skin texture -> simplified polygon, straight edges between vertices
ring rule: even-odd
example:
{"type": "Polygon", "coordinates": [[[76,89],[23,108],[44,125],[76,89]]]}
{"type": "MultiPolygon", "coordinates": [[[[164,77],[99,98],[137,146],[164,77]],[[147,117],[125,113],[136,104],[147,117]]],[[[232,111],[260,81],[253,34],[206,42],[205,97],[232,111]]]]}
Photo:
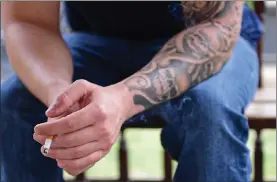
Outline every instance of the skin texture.
{"type": "Polygon", "coordinates": [[[45,140],[46,136],[54,136],[52,146],[47,157],[50,157],[57,160],[58,165],[72,175],[76,175],[84,171],[93,165],[108,153],[110,149],[118,137],[120,129],[125,120],[136,114],[168,100],[175,98],[187,90],[209,78],[219,72],[231,55],[235,43],[239,35],[240,30],[243,2],[223,2],[221,1],[209,2],[182,2],[182,5],[186,20],[185,21],[189,28],[172,37],[148,64],[139,71],[133,75],[119,83],[106,87],[102,87],[88,82],[84,80],[79,80],[75,82],[54,100],[46,113],[49,118],[60,118],[40,124],[35,127],[34,139],[43,145],[45,140]]]}
{"type": "Polygon", "coordinates": [[[138,72],[124,81],[124,83],[133,94],[133,101],[135,105],[143,106],[143,110],[148,109],[155,105],[176,97],[183,93],[188,89],[198,84],[219,72],[231,55],[233,47],[237,40],[240,31],[242,11],[243,2],[222,1],[210,2],[193,2],[189,1],[187,2],[182,2],[183,12],[185,15],[185,22],[189,28],[175,36],[170,40],[164,46],[148,65],[147,65],[138,72]]]}
{"type": "MultiPolygon", "coordinates": [[[[50,120],[52,121],[36,125],[33,137],[36,141],[43,145],[47,136],[54,136],[51,147],[47,156],[56,160],[59,167],[65,169],[70,175],[76,175],[91,167],[108,153],[119,136],[120,129],[124,121],[128,119],[125,111],[128,110],[122,105],[124,98],[124,93],[121,88],[116,85],[106,87],[102,87],[86,81],[87,80],[79,80],[71,84],[69,88],[59,96],[49,108],[46,114],[49,118],[60,117],[60,118],[50,120]]],[[[44,156],[43,147],[41,151],[44,156]]]]}
{"type": "Polygon", "coordinates": [[[33,95],[46,105],[49,106],[59,94],[63,92],[72,82],[73,69],[72,58],[66,45],[63,40],[59,30],[59,12],[60,2],[37,2],[33,1],[25,2],[5,1],[7,2],[1,2],[2,6],[1,13],[1,18],[4,31],[4,36],[10,63],[18,76],[23,83],[33,95]]]}

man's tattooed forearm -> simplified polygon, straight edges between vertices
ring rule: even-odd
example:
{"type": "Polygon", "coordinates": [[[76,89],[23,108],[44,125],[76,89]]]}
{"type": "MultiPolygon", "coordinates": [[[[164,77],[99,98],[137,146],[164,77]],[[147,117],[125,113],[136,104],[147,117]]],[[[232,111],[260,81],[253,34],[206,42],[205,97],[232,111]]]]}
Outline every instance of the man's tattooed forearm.
{"type": "Polygon", "coordinates": [[[226,1],[204,2],[182,2],[184,15],[188,19],[186,23],[190,23],[191,27],[175,36],[167,42],[164,46],[156,55],[151,62],[135,74],[127,79],[124,83],[134,94],[134,104],[141,105],[146,109],[160,103],[178,96],[188,89],[216,74],[223,66],[230,56],[234,45],[239,35],[243,2],[226,1]]]}

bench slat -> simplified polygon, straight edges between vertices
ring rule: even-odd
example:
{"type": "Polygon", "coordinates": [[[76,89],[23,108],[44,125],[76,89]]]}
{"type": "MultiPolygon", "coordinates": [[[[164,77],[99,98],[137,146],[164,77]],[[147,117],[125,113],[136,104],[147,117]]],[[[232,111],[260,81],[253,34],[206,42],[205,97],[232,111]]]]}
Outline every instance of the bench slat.
{"type": "Polygon", "coordinates": [[[271,102],[276,103],[276,88],[260,88],[257,92],[254,99],[254,102],[265,102],[263,103],[271,102]]]}
{"type": "Polygon", "coordinates": [[[247,108],[245,113],[249,120],[249,124],[250,128],[260,130],[267,128],[270,128],[275,129],[276,127],[276,102],[263,103],[253,102],[247,108]]]}

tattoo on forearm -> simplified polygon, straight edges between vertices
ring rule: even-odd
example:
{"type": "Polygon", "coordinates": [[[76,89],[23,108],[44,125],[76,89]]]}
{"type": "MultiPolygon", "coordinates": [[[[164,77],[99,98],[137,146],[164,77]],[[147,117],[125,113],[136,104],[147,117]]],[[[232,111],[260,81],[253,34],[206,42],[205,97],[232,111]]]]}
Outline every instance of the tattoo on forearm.
{"type": "Polygon", "coordinates": [[[216,74],[223,66],[231,54],[232,50],[240,31],[243,2],[227,1],[220,1],[208,2],[210,1],[196,2],[187,1],[181,3],[186,21],[185,22],[190,27],[169,40],[153,59],[153,60],[138,72],[127,79],[124,83],[134,95],[133,99],[135,105],[140,105],[147,109],[154,105],[178,96],[188,89],[216,74]]]}

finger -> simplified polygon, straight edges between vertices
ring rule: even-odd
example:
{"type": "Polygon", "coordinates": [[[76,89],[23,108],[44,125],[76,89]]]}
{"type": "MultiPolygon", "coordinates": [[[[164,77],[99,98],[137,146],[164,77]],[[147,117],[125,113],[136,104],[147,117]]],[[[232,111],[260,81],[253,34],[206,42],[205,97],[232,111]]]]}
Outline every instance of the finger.
{"type": "Polygon", "coordinates": [[[61,115],[58,115],[55,117],[50,118],[49,116],[48,121],[48,122],[52,120],[56,120],[66,116],[81,109],[80,105],[78,102],[74,104],[68,109],[62,113],[59,114],[61,115]]]}
{"type": "MultiPolygon", "coordinates": [[[[69,148],[78,146],[83,145],[92,141],[97,141],[101,139],[101,141],[104,141],[108,143],[112,143],[108,139],[107,135],[108,131],[102,129],[96,125],[92,125],[73,132],[60,135],[56,135],[52,140],[52,142],[51,146],[55,147],[56,148],[69,148]]],[[[43,145],[45,141],[47,136],[41,135],[34,133],[33,139],[43,145]]]]}
{"type": "MultiPolygon", "coordinates": [[[[76,176],[86,171],[95,165],[93,164],[83,169],[74,170],[68,169],[64,169],[68,174],[72,176],[76,176]]],[[[58,161],[57,162],[58,164],[58,161]]]]}
{"type": "MultiPolygon", "coordinates": [[[[53,138],[51,146],[55,147],[56,148],[67,148],[74,147],[78,146],[83,145],[92,141],[96,141],[101,139],[101,138],[105,137],[103,132],[95,127],[93,126],[89,126],[77,131],[61,135],[58,135],[53,138]]],[[[35,134],[33,136],[36,141],[43,145],[45,141],[46,137],[46,136],[35,134]]]]}
{"type": "MultiPolygon", "coordinates": [[[[34,133],[33,135],[33,139],[42,145],[44,145],[45,144],[46,136],[38,135],[34,133]]],[[[55,136],[52,140],[51,146],[51,150],[53,148],[59,148],[59,146],[57,146],[53,141],[55,140],[55,136]]]]}
{"type": "Polygon", "coordinates": [[[59,167],[64,169],[68,172],[70,173],[77,174],[88,168],[88,167],[93,165],[97,162],[103,157],[104,157],[105,153],[103,150],[99,150],[95,152],[82,158],[70,160],[57,160],[58,164],[59,167]]]}
{"type": "Polygon", "coordinates": [[[93,126],[89,126],[77,131],[61,135],[58,135],[53,142],[55,143],[55,146],[66,148],[79,146],[82,145],[83,145],[92,141],[97,141],[101,139],[105,139],[104,133],[96,127],[94,126],[96,125],[91,125],[93,126]]]}
{"type": "Polygon", "coordinates": [[[44,145],[44,144],[46,137],[47,136],[44,136],[38,135],[34,133],[33,135],[33,139],[42,145],[44,145]]]}
{"type": "Polygon", "coordinates": [[[71,86],[60,95],[57,98],[54,103],[50,106],[46,112],[46,115],[49,117],[55,117],[60,115],[70,108],[71,106],[82,98],[86,95],[92,91],[93,87],[94,84],[88,84],[90,83],[84,80],[78,80],[76,81],[70,85],[71,86]]]}
{"type": "MultiPolygon", "coordinates": [[[[101,143],[95,142],[91,142],[80,146],[69,148],[51,148],[46,156],[54,159],[65,160],[71,160],[81,158],[93,153],[103,148],[101,145],[101,143]]],[[[41,152],[43,152],[43,147],[41,147],[41,152]]]]}
{"type": "Polygon", "coordinates": [[[55,135],[59,135],[72,132],[94,124],[97,121],[101,121],[105,119],[102,109],[92,103],[89,108],[88,106],[80,110],[70,114],[60,119],[59,119],[49,122],[42,123],[35,126],[35,133],[41,135],[51,136],[55,135]]]}

